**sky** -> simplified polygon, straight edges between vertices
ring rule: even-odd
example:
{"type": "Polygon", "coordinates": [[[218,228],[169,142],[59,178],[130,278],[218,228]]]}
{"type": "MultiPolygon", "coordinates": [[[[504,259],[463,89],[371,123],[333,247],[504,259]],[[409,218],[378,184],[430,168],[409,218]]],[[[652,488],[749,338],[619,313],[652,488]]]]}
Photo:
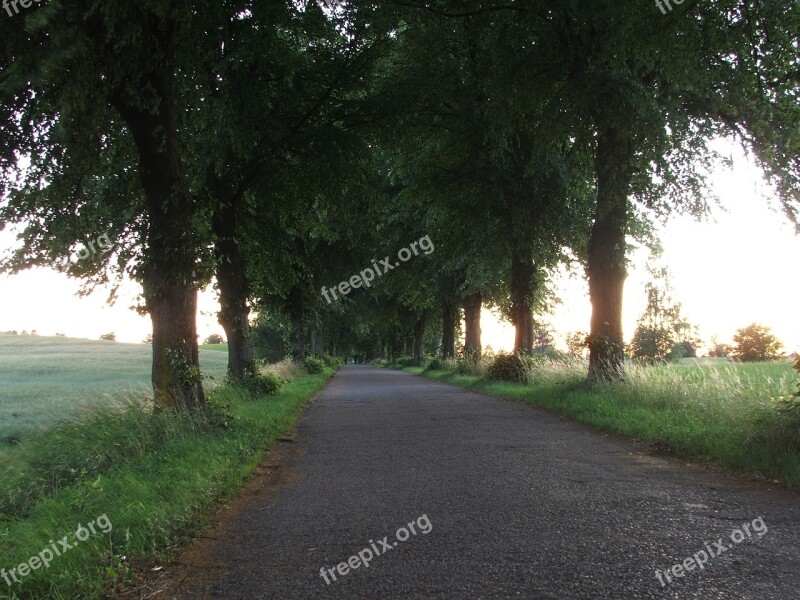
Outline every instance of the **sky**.
{"type": "MultiPolygon", "coordinates": [[[[713,189],[721,201],[721,208],[713,208],[710,221],[700,222],[689,216],[674,216],[659,230],[664,252],[658,263],[669,268],[674,298],[683,304],[684,315],[699,328],[705,342],[716,335],[720,342],[731,342],[736,329],[757,322],[771,327],[782,341],[787,353],[800,350],[800,317],[796,308],[800,289],[795,262],[800,256],[800,238],[779,208],[755,166],[730,142],[720,142],[722,151],[734,156],[734,168],[716,170],[712,177],[713,189]]],[[[38,268],[13,276],[0,275],[0,330],[35,331],[40,335],[64,334],[70,337],[96,339],[107,331],[116,333],[118,341],[140,343],[150,331],[150,318],[139,316],[129,308],[137,303],[138,286],[127,281],[114,307],[105,305],[109,290],[99,290],[85,299],[76,296],[80,283],[50,269],[38,268]]],[[[591,308],[588,297],[588,287],[581,271],[564,272],[555,279],[557,294],[563,301],[551,314],[539,316],[554,328],[559,345],[569,332],[588,330],[591,308]]],[[[646,303],[644,286],[647,281],[648,251],[640,249],[634,253],[624,296],[625,333],[629,340],[646,303]]],[[[496,350],[513,348],[514,332],[512,325],[500,322],[489,310],[482,315],[483,343],[496,350]]],[[[202,292],[199,301],[198,332],[202,339],[213,333],[224,333],[216,320],[216,293],[210,289],[202,292]]],[[[0,253],[5,254],[17,244],[13,232],[4,231],[0,233],[0,253]]]]}

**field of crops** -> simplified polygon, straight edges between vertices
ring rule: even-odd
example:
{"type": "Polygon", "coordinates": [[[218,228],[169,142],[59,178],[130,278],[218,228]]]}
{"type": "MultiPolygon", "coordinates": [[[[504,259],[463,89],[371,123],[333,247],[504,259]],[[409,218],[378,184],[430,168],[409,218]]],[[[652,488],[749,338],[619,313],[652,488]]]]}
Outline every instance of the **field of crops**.
{"type": "MultiPolygon", "coordinates": [[[[111,404],[130,398],[142,398],[150,394],[151,346],[142,344],[127,344],[56,337],[14,336],[0,336],[0,443],[7,443],[19,439],[32,432],[46,428],[59,420],[77,416],[94,406],[111,404]]],[[[202,349],[200,358],[203,371],[210,376],[221,378],[225,376],[227,360],[226,352],[202,349]]]]}

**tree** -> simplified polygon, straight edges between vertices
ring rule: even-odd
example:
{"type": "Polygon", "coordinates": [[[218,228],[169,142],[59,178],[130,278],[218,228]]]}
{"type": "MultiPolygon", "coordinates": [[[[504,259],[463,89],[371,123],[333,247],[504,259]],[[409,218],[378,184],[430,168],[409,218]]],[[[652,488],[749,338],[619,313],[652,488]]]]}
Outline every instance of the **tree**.
{"type": "Polygon", "coordinates": [[[773,360],[781,355],[782,345],[777,337],[771,333],[771,329],[767,327],[754,323],[737,331],[733,338],[734,342],[733,356],[738,360],[744,362],[759,362],[773,360]]]}
{"type": "Polygon", "coordinates": [[[732,354],[733,350],[732,346],[729,344],[721,343],[715,335],[711,339],[709,353],[708,351],[708,356],[714,358],[727,358],[732,354]]]}
{"type": "Polygon", "coordinates": [[[581,358],[585,357],[588,346],[587,345],[588,333],[583,331],[578,331],[567,334],[566,341],[569,354],[573,357],[577,358],[581,358]]]}
{"type": "MultiPolygon", "coordinates": [[[[149,0],[123,8],[112,3],[45,5],[25,15],[28,26],[3,24],[3,97],[9,97],[16,112],[13,120],[3,122],[4,133],[12,131],[12,153],[36,157],[19,184],[14,182],[10,203],[1,219],[27,223],[25,236],[36,241],[17,254],[6,269],[15,270],[46,261],[45,253],[74,240],[76,221],[85,220],[95,229],[105,218],[134,238],[141,252],[131,272],[142,287],[143,311],[150,315],[153,326],[152,382],[156,407],[199,410],[206,406],[200,373],[196,328],[197,290],[206,273],[199,265],[207,227],[202,221],[202,200],[195,195],[188,173],[181,126],[190,111],[191,73],[201,72],[204,57],[195,50],[199,20],[185,17],[212,8],[213,3],[163,2],[149,0]],[[100,200],[114,188],[119,199],[105,203],[100,200]],[[47,227],[39,227],[40,217],[51,217],[47,227]],[[64,210],[65,201],[76,206],[76,211],[64,210]],[[41,215],[32,226],[30,215],[41,215]]],[[[80,276],[89,277],[101,270],[102,256],[71,265],[70,269],[80,276]]]]}
{"type": "Polygon", "coordinates": [[[549,325],[535,320],[532,327],[532,354],[543,354],[553,350],[554,344],[554,340],[551,329],[549,325]]]}
{"type": "Polygon", "coordinates": [[[116,341],[116,335],[113,331],[108,333],[102,334],[99,339],[105,341],[116,341]]]}
{"type": "Polygon", "coordinates": [[[207,345],[217,345],[225,343],[223,337],[219,334],[211,334],[205,339],[204,344],[207,345]]]}
{"type": "Polygon", "coordinates": [[[651,280],[645,285],[648,301],[645,311],[640,318],[629,349],[633,358],[651,363],[671,359],[678,359],[691,356],[694,352],[695,341],[693,333],[696,329],[683,317],[681,304],[673,301],[667,268],[654,269],[650,268],[651,280]]]}

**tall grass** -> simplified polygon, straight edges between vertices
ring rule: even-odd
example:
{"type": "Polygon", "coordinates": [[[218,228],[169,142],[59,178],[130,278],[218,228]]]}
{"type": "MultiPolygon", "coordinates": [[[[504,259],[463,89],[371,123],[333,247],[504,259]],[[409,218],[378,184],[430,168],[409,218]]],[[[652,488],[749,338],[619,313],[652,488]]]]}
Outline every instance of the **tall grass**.
{"type": "Polygon", "coordinates": [[[308,374],[303,364],[287,356],[281,361],[263,366],[261,370],[264,373],[270,373],[275,375],[285,381],[292,381],[308,374]]]}

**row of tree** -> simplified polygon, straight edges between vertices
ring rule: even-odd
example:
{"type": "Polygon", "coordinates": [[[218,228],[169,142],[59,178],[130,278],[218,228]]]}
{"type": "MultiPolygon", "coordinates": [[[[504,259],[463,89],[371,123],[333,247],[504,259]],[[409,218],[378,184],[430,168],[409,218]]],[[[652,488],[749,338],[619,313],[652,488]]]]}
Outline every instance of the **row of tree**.
{"type": "Polygon", "coordinates": [[[480,308],[497,306],[515,324],[517,350],[533,351],[535,314],[553,301],[549,275],[562,263],[584,265],[591,297],[590,378],[623,378],[622,298],[630,239],[650,240],[650,220],[674,211],[705,212],[707,167],[716,159],[708,144],[719,135],[735,135],[757,159],[793,219],[800,199],[798,107],[800,8],[795,1],[696,0],[663,15],[631,0],[486,2],[479,0],[265,1],[145,0],[127,5],[100,0],[90,3],[46,3],[0,23],[0,193],[0,222],[20,225],[22,245],[2,263],[11,273],[75,253],[86,232],[105,232],[118,243],[113,250],[63,267],[91,287],[134,278],[142,287],[141,309],[153,322],[153,387],[159,406],[203,407],[196,329],[197,291],[214,281],[220,296],[219,318],[229,343],[229,371],[237,378],[254,373],[254,346],[270,347],[285,339],[294,351],[347,352],[365,357],[435,350],[452,357],[463,309],[467,351],[480,352],[480,308]],[[319,293],[427,234],[437,251],[402,264],[371,286],[329,305],[319,293]],[[258,313],[255,333],[248,317],[258,313]]]}

